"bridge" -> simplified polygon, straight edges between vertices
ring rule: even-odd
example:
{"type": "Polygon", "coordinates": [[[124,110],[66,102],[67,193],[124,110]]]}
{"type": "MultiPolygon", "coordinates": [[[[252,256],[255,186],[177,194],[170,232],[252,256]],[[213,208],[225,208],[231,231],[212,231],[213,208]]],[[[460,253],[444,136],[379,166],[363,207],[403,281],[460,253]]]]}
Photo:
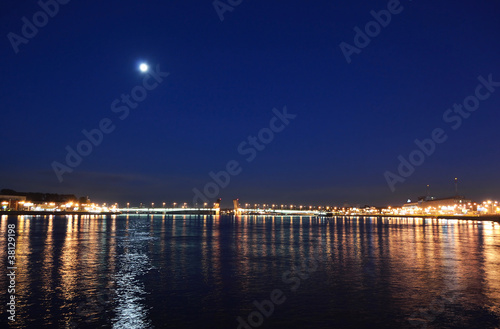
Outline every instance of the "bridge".
{"type": "Polygon", "coordinates": [[[326,216],[328,212],[317,210],[309,210],[287,209],[278,209],[270,208],[266,209],[258,208],[239,208],[234,210],[235,214],[240,215],[275,215],[279,216],[283,215],[288,216],[326,216]]]}
{"type": "Polygon", "coordinates": [[[162,208],[144,207],[140,208],[130,207],[132,208],[126,207],[128,208],[117,208],[116,210],[121,213],[128,214],[196,214],[215,215],[219,215],[220,208],[162,208]]]}
{"type": "MultiPolygon", "coordinates": [[[[134,207],[128,208],[117,208],[116,211],[125,214],[192,214],[215,215],[219,215],[221,212],[220,208],[166,208],[140,207],[142,208],[134,207]]],[[[314,210],[280,209],[248,208],[229,209],[228,211],[236,215],[248,215],[293,216],[325,216],[328,214],[324,211],[314,210]]],[[[226,211],[222,210],[223,214],[226,211]]]]}
{"type": "Polygon", "coordinates": [[[266,215],[271,216],[275,215],[280,216],[324,216],[331,215],[331,213],[327,213],[325,210],[321,211],[322,210],[305,209],[303,211],[301,206],[300,210],[290,205],[290,209],[281,207],[281,208],[269,207],[264,206],[263,208],[257,207],[259,208],[241,208],[240,205],[239,199],[233,199],[233,213],[236,215],[266,215]]]}

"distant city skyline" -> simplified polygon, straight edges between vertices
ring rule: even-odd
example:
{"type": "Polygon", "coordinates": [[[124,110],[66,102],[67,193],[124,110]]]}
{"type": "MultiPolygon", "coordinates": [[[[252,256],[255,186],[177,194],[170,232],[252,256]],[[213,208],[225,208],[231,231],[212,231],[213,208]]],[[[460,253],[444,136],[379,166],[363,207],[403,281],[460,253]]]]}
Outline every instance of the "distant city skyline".
{"type": "MultiPolygon", "coordinates": [[[[380,207],[391,206],[401,206],[409,201],[416,202],[418,198],[428,196],[439,199],[457,196],[462,196],[475,201],[486,200],[500,200],[492,195],[485,194],[474,197],[462,190],[461,181],[453,179],[446,190],[437,191],[429,184],[424,187],[419,191],[407,196],[401,196],[399,201],[384,203],[382,201],[376,202],[376,197],[371,201],[358,200],[350,201],[336,201],[325,199],[325,201],[310,199],[285,200],[271,197],[267,199],[259,198],[251,199],[241,198],[241,194],[227,195],[223,198],[219,196],[210,200],[206,203],[212,204],[220,197],[222,200],[221,205],[225,208],[231,208],[234,199],[239,199],[241,204],[274,204],[279,205],[283,204],[292,205],[302,205],[307,206],[311,205],[318,206],[363,206],[367,205],[380,207]]],[[[148,200],[146,197],[135,197],[132,195],[127,198],[113,198],[106,194],[99,194],[95,195],[69,191],[69,193],[78,197],[89,197],[92,202],[103,203],[118,203],[122,206],[129,204],[136,206],[142,205],[147,206],[154,202],[157,206],[165,204],[170,207],[174,202],[178,205],[185,203],[191,206],[196,205],[190,200],[180,198],[182,197],[162,198],[159,196],[151,195],[148,200]]],[[[56,191],[49,192],[40,190],[22,190],[10,189],[20,193],[60,193],[56,191]]],[[[203,205],[204,201],[195,204],[203,205]]]]}
{"type": "Polygon", "coordinates": [[[71,1],[20,2],[8,0],[0,5],[0,33],[3,37],[0,136],[2,140],[0,187],[23,191],[85,194],[100,202],[161,202],[172,200],[191,203],[198,194],[212,201],[219,197],[228,205],[234,197],[253,202],[336,204],[398,204],[425,194],[427,184],[436,197],[454,195],[453,178],[460,178],[459,192],[472,199],[500,199],[499,151],[500,94],[498,2],[476,3],[447,1],[435,3],[389,0],[376,3],[366,0],[345,3],[293,1],[289,3],[244,1],[237,5],[208,2],[121,1],[119,11],[114,3],[83,3],[71,1]]]}

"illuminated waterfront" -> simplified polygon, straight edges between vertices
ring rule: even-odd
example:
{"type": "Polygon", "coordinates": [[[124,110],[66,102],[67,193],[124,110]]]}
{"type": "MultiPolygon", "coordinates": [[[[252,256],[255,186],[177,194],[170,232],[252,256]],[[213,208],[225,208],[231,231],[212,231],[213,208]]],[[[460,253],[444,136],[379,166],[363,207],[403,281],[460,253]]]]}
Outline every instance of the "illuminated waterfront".
{"type": "MultiPolygon", "coordinates": [[[[281,290],[285,299],[263,322],[260,328],[347,328],[392,328],[397,327],[420,328],[424,323],[429,328],[492,328],[500,326],[500,225],[490,222],[401,218],[334,217],[327,220],[310,217],[233,216],[183,216],[139,215],[95,216],[2,217],[0,225],[2,246],[6,240],[7,224],[16,224],[17,306],[16,328],[33,328],[43,326],[95,328],[99,327],[132,328],[166,327],[185,328],[238,328],[238,316],[248,322],[248,316],[257,310],[254,302],[268,300],[275,289],[281,290]]],[[[1,249],[0,267],[6,269],[7,252],[1,249]]],[[[3,303],[8,297],[4,288],[1,297],[3,303]]],[[[1,276],[1,285],[7,286],[6,276],[1,276]]],[[[6,314],[1,321],[7,323],[6,314]]]]}

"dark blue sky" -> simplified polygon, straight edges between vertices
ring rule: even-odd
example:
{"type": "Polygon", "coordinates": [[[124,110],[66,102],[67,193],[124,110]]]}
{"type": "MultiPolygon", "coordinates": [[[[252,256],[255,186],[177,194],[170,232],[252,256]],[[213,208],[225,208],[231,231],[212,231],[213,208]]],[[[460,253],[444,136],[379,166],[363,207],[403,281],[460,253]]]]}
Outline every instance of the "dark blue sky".
{"type": "Polygon", "coordinates": [[[142,202],[192,202],[195,188],[201,190],[213,180],[208,172],[221,172],[232,159],[238,162],[241,170],[218,195],[226,201],[239,197],[242,202],[260,203],[371,204],[397,204],[425,193],[427,183],[436,197],[454,194],[453,177],[460,178],[460,192],[473,199],[500,198],[499,151],[500,87],[481,87],[480,93],[490,97],[473,104],[479,76],[500,82],[499,60],[500,3],[493,1],[402,1],[390,22],[347,62],[339,45],[344,42],[354,47],[355,27],[364,30],[367,23],[374,20],[370,12],[384,10],[394,1],[243,1],[220,19],[211,1],[70,1],[45,23],[41,14],[37,34],[14,47],[9,39],[15,34],[22,38],[23,16],[32,24],[34,15],[42,9],[36,1],[5,1],[0,5],[1,47],[0,137],[2,142],[0,188],[88,195],[95,201],[142,202]],[[113,102],[142,84],[146,75],[137,69],[141,60],[169,74],[123,119],[110,109],[113,102]],[[94,130],[105,117],[115,127],[70,173],[63,173],[61,183],[53,169],[54,161],[66,166],[67,145],[75,150],[84,137],[82,130],[94,130]],[[295,116],[251,161],[237,147],[269,126],[275,107],[280,113],[284,106],[295,116]],[[435,128],[443,129],[447,137],[405,178],[398,173],[399,155],[406,159],[417,147],[413,140],[430,138],[435,128]],[[443,116],[456,103],[461,105],[468,96],[476,111],[463,111],[467,116],[455,130],[456,112],[443,116]],[[401,177],[392,192],[383,174],[388,171],[401,177]]]}

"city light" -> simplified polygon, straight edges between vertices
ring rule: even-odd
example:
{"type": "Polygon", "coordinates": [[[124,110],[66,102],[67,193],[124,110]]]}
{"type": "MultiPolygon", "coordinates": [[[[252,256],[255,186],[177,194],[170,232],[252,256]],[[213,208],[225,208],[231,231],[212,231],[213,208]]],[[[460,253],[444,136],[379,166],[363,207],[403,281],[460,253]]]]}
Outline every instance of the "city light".
{"type": "MultiPolygon", "coordinates": [[[[358,206],[339,207],[312,205],[307,206],[269,203],[255,204],[245,203],[243,207],[236,209],[224,209],[222,213],[247,214],[290,214],[317,216],[348,216],[352,215],[361,216],[367,215],[394,216],[432,217],[439,216],[475,217],[484,216],[500,216],[500,202],[491,199],[475,202],[454,197],[455,198],[420,200],[416,202],[408,202],[400,206],[388,206],[384,207],[366,206],[362,207],[358,206]]],[[[116,202],[112,206],[105,203],[101,205],[94,203],[79,203],[74,201],[62,202],[36,202],[20,200],[0,200],[2,211],[24,211],[74,213],[115,213],[137,211],[143,212],[148,211],[154,212],[167,211],[166,202],[162,202],[163,208],[154,208],[155,202],[150,202],[151,207],[143,207],[144,203],[140,203],[138,208],[131,207],[130,202],[126,202],[126,208],[121,209],[116,202]]],[[[189,206],[186,202],[180,204],[179,209],[176,202],[172,202],[173,209],[177,211],[213,211],[220,208],[219,203],[213,203],[213,206],[208,208],[208,202],[203,203],[203,210],[196,205],[189,206]]]]}

